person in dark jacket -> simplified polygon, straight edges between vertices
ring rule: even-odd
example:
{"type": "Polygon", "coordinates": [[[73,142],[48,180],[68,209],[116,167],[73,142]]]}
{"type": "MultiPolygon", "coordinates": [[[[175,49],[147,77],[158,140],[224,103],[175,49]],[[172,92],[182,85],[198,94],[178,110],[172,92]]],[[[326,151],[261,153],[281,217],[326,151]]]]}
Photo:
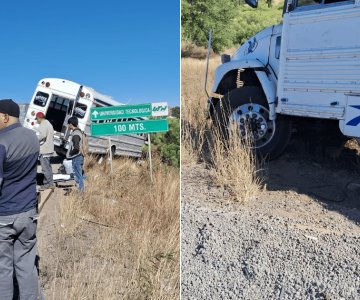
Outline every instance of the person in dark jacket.
{"type": "Polygon", "coordinates": [[[14,277],[16,277],[20,299],[37,300],[40,296],[39,283],[36,265],[37,239],[36,235],[38,214],[37,213],[37,200],[36,183],[37,163],[40,149],[38,140],[34,131],[24,128],[19,122],[20,107],[13,101],[9,99],[0,100],[0,296],[1,300],[12,300],[14,292],[14,277]]]}
{"type": "Polygon", "coordinates": [[[77,184],[79,191],[84,191],[84,182],[83,171],[84,157],[80,151],[82,143],[82,137],[83,139],[82,131],[78,127],[78,119],[75,117],[70,117],[68,120],[68,128],[72,131],[70,137],[69,147],[66,156],[67,160],[72,160],[72,165],[74,174],[74,178],[77,184]]]}

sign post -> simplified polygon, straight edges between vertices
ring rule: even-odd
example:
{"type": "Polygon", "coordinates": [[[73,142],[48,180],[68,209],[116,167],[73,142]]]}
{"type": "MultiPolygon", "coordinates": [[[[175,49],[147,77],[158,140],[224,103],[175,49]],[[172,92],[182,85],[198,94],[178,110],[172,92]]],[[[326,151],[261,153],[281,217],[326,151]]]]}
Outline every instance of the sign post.
{"type": "Polygon", "coordinates": [[[114,135],[135,134],[148,134],[148,151],[150,174],[151,181],[153,181],[153,175],[151,151],[151,140],[150,133],[163,132],[169,131],[168,119],[156,119],[148,120],[147,117],[157,117],[168,116],[168,106],[166,102],[160,102],[158,103],[151,103],[135,105],[125,105],[105,107],[96,108],[92,108],[90,113],[91,125],[91,136],[109,136],[109,153],[111,168],[111,175],[113,171],[112,161],[111,140],[110,136],[114,135]],[[131,121],[127,121],[127,119],[132,119],[131,121]]]}
{"type": "Polygon", "coordinates": [[[148,150],[149,162],[150,174],[151,182],[153,182],[153,173],[152,164],[151,149],[151,141],[150,134],[148,134],[148,141],[149,145],[148,150]]]}
{"type": "Polygon", "coordinates": [[[109,152],[110,166],[110,170],[112,176],[113,171],[112,158],[113,160],[112,155],[111,143],[111,139],[109,136],[108,140],[109,144],[109,152]]]}

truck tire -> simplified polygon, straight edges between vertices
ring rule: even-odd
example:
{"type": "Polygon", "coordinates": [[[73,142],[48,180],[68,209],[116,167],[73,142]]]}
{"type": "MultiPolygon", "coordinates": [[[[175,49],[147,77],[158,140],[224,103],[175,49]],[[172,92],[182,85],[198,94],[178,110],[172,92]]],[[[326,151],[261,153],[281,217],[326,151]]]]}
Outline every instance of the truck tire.
{"type": "Polygon", "coordinates": [[[224,139],[229,139],[229,121],[236,122],[240,130],[240,134],[244,134],[245,127],[244,124],[247,124],[251,131],[254,142],[254,147],[258,155],[262,158],[275,159],[284,151],[290,139],[291,133],[291,122],[285,117],[278,115],[275,121],[269,120],[269,107],[265,96],[262,89],[258,87],[249,86],[232,90],[224,96],[215,108],[215,112],[214,121],[224,139]]]}

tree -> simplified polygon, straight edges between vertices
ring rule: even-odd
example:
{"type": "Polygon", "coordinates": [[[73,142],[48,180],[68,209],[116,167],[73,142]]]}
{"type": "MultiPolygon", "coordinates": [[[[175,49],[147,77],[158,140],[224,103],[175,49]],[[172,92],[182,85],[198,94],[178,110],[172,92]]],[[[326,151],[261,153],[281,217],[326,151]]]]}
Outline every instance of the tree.
{"type": "Polygon", "coordinates": [[[232,0],[182,0],[182,40],[191,42],[199,46],[207,47],[207,41],[209,29],[213,28],[213,39],[212,46],[214,51],[218,52],[226,48],[234,46],[238,46],[255,34],[267,27],[281,22],[283,0],[273,1],[268,0],[264,1],[260,1],[258,6],[255,10],[243,2],[232,0]]]}
{"type": "Polygon", "coordinates": [[[178,118],[179,120],[180,116],[180,107],[178,106],[174,107],[173,107],[171,111],[171,113],[172,117],[178,118]]]}
{"type": "Polygon", "coordinates": [[[259,32],[265,28],[272,25],[280,23],[282,18],[282,5],[280,4],[270,6],[264,1],[260,2],[258,8],[254,9],[249,6],[245,4],[241,5],[238,10],[237,15],[234,19],[234,25],[235,31],[234,40],[234,44],[238,45],[244,43],[251,37],[259,32]]]}
{"type": "Polygon", "coordinates": [[[233,20],[236,14],[235,8],[237,4],[237,1],[231,0],[182,0],[182,36],[183,40],[187,40],[192,42],[199,46],[207,46],[208,31],[212,28],[213,30],[213,36],[212,47],[215,52],[219,52],[226,47],[231,46],[233,42],[234,31],[233,26],[233,20]]]}
{"type": "Polygon", "coordinates": [[[152,134],[151,139],[154,151],[158,152],[164,162],[168,164],[180,168],[180,123],[178,118],[169,118],[169,131],[165,133],[160,133],[152,134]]]}

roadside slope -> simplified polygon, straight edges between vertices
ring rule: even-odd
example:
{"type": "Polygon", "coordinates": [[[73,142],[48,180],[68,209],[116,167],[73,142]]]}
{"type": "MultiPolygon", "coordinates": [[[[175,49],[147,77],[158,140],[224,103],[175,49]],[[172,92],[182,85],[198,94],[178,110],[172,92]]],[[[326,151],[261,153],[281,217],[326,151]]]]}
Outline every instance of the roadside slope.
{"type": "Polygon", "coordinates": [[[81,195],[74,193],[66,197],[59,187],[45,205],[40,214],[39,229],[39,245],[41,276],[41,281],[46,299],[70,299],[178,299],[179,287],[179,170],[166,166],[154,157],[153,183],[150,179],[146,163],[119,158],[113,161],[114,172],[112,176],[106,162],[99,164],[91,159],[87,161],[87,176],[85,193],[81,195]]]}

